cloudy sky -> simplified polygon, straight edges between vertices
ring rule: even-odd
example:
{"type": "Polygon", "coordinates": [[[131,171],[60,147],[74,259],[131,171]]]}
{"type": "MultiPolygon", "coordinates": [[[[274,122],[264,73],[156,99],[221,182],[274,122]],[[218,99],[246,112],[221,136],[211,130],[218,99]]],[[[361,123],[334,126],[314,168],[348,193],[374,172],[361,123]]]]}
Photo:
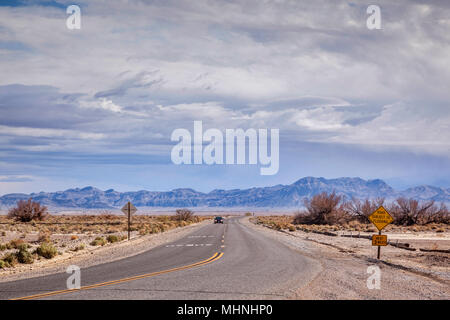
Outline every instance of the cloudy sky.
{"type": "Polygon", "coordinates": [[[377,1],[207,0],[9,1],[0,1],[0,193],[52,191],[91,185],[104,189],[129,190],[168,190],[180,187],[190,187],[201,191],[291,183],[304,176],[380,178],[399,189],[421,184],[450,187],[450,3],[446,1],[377,1]],[[193,120],[201,120],[205,129],[250,128],[278,128],[280,132],[280,166],[277,175],[260,176],[258,165],[174,165],[169,155],[175,143],[170,140],[171,132],[180,127],[193,132],[193,120]],[[76,3],[81,9],[81,30],[71,30],[66,27],[66,7],[76,3]],[[371,3],[381,7],[381,30],[369,30],[366,25],[367,8],[371,3]]]}

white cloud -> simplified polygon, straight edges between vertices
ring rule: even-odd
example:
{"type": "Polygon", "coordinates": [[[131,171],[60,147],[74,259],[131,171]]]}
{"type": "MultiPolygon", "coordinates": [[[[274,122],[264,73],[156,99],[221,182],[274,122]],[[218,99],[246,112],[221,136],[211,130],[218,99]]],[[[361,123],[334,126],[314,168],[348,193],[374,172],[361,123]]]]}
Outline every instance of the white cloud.
{"type": "Polygon", "coordinates": [[[351,6],[345,1],[168,1],[79,1],[82,10],[82,29],[77,31],[65,28],[65,10],[49,7],[0,7],[0,68],[2,75],[0,85],[22,84],[11,97],[9,87],[1,91],[0,108],[4,108],[0,126],[0,146],[13,155],[11,162],[21,157],[19,151],[40,154],[47,152],[68,152],[97,156],[116,154],[149,154],[166,155],[171,131],[177,128],[191,128],[193,120],[202,120],[206,128],[279,128],[284,141],[353,144],[370,148],[388,146],[439,155],[449,155],[449,131],[450,36],[448,32],[450,5],[431,0],[425,5],[409,1],[379,1],[383,16],[383,31],[370,31],[365,27],[366,9],[361,3],[351,6]],[[41,95],[20,95],[26,88],[38,91],[41,95]],[[21,44],[20,50],[8,48],[12,43],[21,44]]]}
{"type": "Polygon", "coordinates": [[[29,175],[0,175],[0,182],[19,182],[32,181],[33,179],[33,177],[29,175]]]}
{"type": "Polygon", "coordinates": [[[0,134],[7,136],[15,136],[36,137],[59,138],[75,139],[92,140],[97,140],[105,138],[105,135],[102,133],[97,133],[83,132],[72,130],[55,129],[45,128],[16,127],[0,125],[0,134]]]}
{"type": "Polygon", "coordinates": [[[101,108],[106,109],[104,110],[109,110],[113,112],[121,113],[123,108],[115,104],[110,100],[108,100],[105,98],[100,98],[100,102],[101,108]]]}
{"type": "Polygon", "coordinates": [[[66,30],[62,13],[54,8],[0,8],[0,22],[9,31],[0,36],[3,41],[15,40],[33,49],[18,59],[11,55],[3,56],[1,67],[9,76],[0,83],[47,84],[71,91],[93,94],[116,87],[119,81],[118,75],[126,71],[137,73],[158,69],[165,82],[160,86],[167,91],[201,90],[203,94],[212,93],[227,96],[239,96],[250,100],[282,98],[296,93],[302,95],[325,95],[347,99],[365,99],[390,98],[399,100],[404,94],[449,99],[449,92],[443,84],[448,83],[450,71],[447,61],[449,48],[441,38],[446,36],[434,32],[429,25],[448,16],[449,8],[427,6],[411,3],[395,4],[385,1],[380,3],[389,19],[384,19],[383,31],[371,34],[365,27],[365,9],[359,6],[351,7],[342,1],[334,3],[319,1],[309,4],[298,2],[253,2],[246,4],[235,1],[228,2],[179,1],[162,5],[157,2],[149,3],[139,1],[90,3],[83,12],[83,28],[76,32],[66,30]],[[201,74],[207,74],[202,81],[192,81],[201,74]]]}
{"type": "Polygon", "coordinates": [[[397,103],[390,105],[386,105],[380,115],[371,121],[354,126],[344,126],[338,132],[338,134],[326,140],[326,142],[335,142],[339,143],[381,146],[390,146],[403,147],[414,151],[442,155],[450,157],[450,113],[438,114],[432,119],[424,117],[423,107],[412,106],[404,103],[397,103]]]}

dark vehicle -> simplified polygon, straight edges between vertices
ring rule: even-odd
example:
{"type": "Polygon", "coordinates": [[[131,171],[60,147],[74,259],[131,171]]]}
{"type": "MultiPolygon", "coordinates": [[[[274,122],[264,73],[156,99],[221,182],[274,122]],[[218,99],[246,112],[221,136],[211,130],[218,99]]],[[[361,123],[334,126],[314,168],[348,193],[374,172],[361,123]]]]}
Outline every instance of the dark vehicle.
{"type": "Polygon", "coordinates": [[[215,223],[222,223],[223,224],[224,219],[222,217],[218,216],[219,217],[215,217],[214,222],[215,223]]]}

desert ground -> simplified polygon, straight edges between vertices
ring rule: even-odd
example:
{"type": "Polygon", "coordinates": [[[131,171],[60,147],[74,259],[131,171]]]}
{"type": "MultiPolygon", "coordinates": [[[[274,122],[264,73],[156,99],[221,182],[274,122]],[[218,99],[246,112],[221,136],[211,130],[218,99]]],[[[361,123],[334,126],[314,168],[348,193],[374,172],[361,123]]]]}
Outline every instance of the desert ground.
{"type": "MultiPolygon", "coordinates": [[[[128,225],[127,218],[123,215],[102,214],[94,215],[50,215],[43,221],[19,222],[13,220],[4,215],[0,216],[0,282],[3,276],[27,272],[29,270],[34,270],[68,260],[75,256],[92,260],[92,257],[104,251],[99,249],[124,246],[128,236],[128,225]],[[27,252],[24,257],[17,255],[22,250],[27,252]]],[[[130,236],[131,240],[142,239],[148,240],[160,234],[173,230],[200,223],[206,220],[212,220],[211,216],[203,215],[194,217],[186,221],[178,219],[173,215],[163,215],[152,216],[144,215],[136,215],[132,219],[130,236]]],[[[118,256],[125,254],[125,252],[121,252],[118,256]]]]}
{"type": "Polygon", "coordinates": [[[317,299],[321,300],[338,299],[395,299],[419,299],[446,300],[450,299],[450,235],[448,226],[434,226],[440,231],[436,233],[431,230],[420,231],[410,227],[401,227],[391,226],[386,233],[393,245],[382,247],[380,260],[376,259],[376,247],[372,247],[371,241],[362,237],[373,233],[359,231],[358,229],[365,226],[344,226],[335,231],[335,226],[298,226],[294,229],[289,230],[290,222],[284,228],[283,223],[291,221],[291,216],[253,217],[246,224],[276,241],[281,242],[294,249],[304,256],[310,257],[319,263],[317,274],[307,285],[299,287],[290,299],[317,299]],[[369,290],[366,284],[368,275],[366,271],[369,266],[378,266],[381,271],[380,290],[369,290]]]}
{"type": "Polygon", "coordinates": [[[180,221],[173,215],[137,215],[133,217],[131,240],[127,242],[127,220],[125,216],[105,214],[95,215],[50,215],[43,221],[17,222],[0,215],[0,259],[6,262],[0,270],[0,282],[5,282],[54,274],[73,264],[83,267],[93,266],[134,256],[159,246],[186,238],[210,224],[215,214],[230,218],[240,216],[242,225],[277,242],[281,242],[299,252],[301,256],[307,257],[318,263],[317,275],[306,285],[299,286],[287,296],[291,299],[450,299],[450,225],[442,223],[432,223],[425,225],[403,226],[389,225],[382,232],[388,235],[389,245],[381,248],[381,260],[376,259],[377,247],[372,246],[370,236],[378,232],[372,224],[353,221],[338,225],[327,225],[293,224],[294,215],[273,215],[238,212],[212,212],[195,216],[187,221],[180,221]],[[378,265],[383,273],[383,291],[366,290],[365,282],[367,276],[365,270],[368,265],[378,265]],[[21,250],[28,252],[32,261],[17,261],[21,250]],[[46,255],[47,251],[41,249],[44,243],[54,249],[53,254],[46,255]],[[13,254],[16,258],[11,264],[7,260],[13,254]]]}
{"type": "MultiPolygon", "coordinates": [[[[396,265],[400,268],[404,267],[417,272],[431,275],[443,279],[450,280],[450,225],[432,223],[427,225],[404,226],[388,225],[381,233],[388,235],[388,246],[382,247],[381,252],[381,258],[386,264],[396,265]]],[[[283,216],[267,216],[250,218],[253,223],[288,235],[292,237],[322,245],[339,252],[365,259],[375,259],[377,255],[377,247],[371,245],[371,236],[379,232],[372,224],[353,221],[343,225],[292,225],[292,216],[285,215],[283,216]]]]}

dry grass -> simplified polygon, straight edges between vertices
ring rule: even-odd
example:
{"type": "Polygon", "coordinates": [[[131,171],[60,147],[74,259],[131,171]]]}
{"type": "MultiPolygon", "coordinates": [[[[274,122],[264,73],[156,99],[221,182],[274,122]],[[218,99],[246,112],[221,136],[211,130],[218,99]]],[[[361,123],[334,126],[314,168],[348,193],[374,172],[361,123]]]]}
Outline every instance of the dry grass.
{"type": "MultiPolygon", "coordinates": [[[[308,231],[329,232],[343,231],[376,232],[377,230],[373,224],[369,223],[363,223],[355,220],[342,224],[329,225],[307,224],[293,224],[295,217],[292,215],[285,215],[281,216],[261,216],[253,218],[255,223],[277,230],[293,231],[293,226],[298,230],[308,231]]],[[[383,231],[388,232],[435,232],[439,233],[446,232],[450,232],[450,225],[442,223],[431,223],[426,225],[402,226],[394,225],[392,224],[387,226],[383,231]]]]}
{"type": "MultiPolygon", "coordinates": [[[[84,215],[62,216],[51,215],[45,221],[39,222],[34,221],[29,223],[16,222],[4,216],[0,216],[0,231],[6,235],[7,232],[15,232],[27,234],[38,232],[44,238],[47,236],[55,234],[69,234],[73,235],[75,240],[78,234],[84,234],[115,233],[127,230],[127,220],[126,216],[112,215],[84,215]]],[[[132,217],[132,230],[140,231],[141,230],[147,230],[147,233],[156,233],[169,230],[178,227],[212,218],[207,216],[195,216],[187,221],[180,221],[174,216],[156,216],[138,215],[132,217]]]]}

